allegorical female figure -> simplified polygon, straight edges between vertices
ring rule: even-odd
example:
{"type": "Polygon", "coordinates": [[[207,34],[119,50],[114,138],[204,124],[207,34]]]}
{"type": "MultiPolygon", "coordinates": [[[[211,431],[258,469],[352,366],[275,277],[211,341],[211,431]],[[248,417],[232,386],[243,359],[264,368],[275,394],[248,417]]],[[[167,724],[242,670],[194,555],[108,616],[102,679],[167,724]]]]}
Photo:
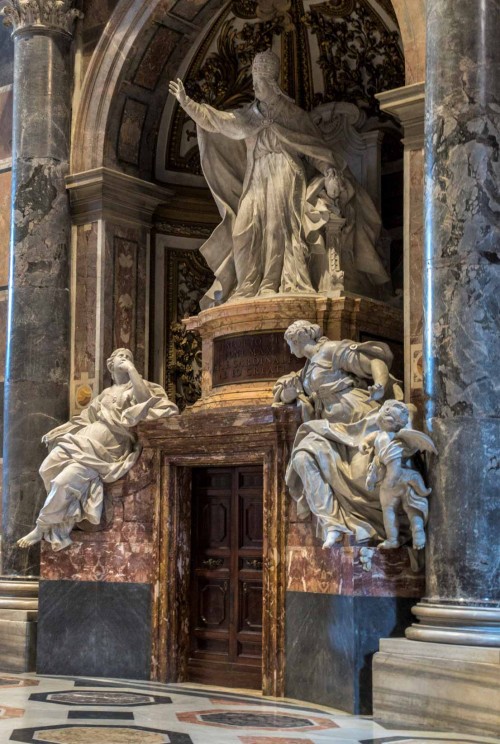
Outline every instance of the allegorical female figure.
{"type": "Polygon", "coordinates": [[[318,530],[327,548],[342,540],[344,534],[353,535],[357,542],[373,539],[383,540],[385,536],[382,510],[378,493],[367,489],[366,480],[370,458],[368,452],[360,451],[359,446],[367,436],[378,430],[379,401],[388,396],[402,398],[402,392],[396,380],[389,373],[393,355],[386,343],[371,341],[359,343],[348,340],[334,341],[322,336],[319,326],[299,319],[286,330],[285,337],[293,354],[307,361],[300,373],[287,375],[278,380],[275,387],[275,404],[298,402],[301,406],[304,422],[298,429],[285,478],[291,495],[297,501],[298,518],[304,518],[312,512],[317,518],[318,530]]]}
{"type": "Polygon", "coordinates": [[[99,524],[103,506],[103,483],[112,483],[126,474],[136,462],[140,454],[136,436],[131,430],[138,422],[178,414],[178,407],[169,400],[164,390],[158,385],[142,379],[134,364],[132,353],[127,349],[120,348],[115,350],[106,362],[114,383],[93,400],[88,407],[68,422],[48,432],[42,440],[48,445],[49,453],[41,465],[40,472],[48,495],[38,517],[35,529],[18,541],[19,547],[26,548],[43,539],[51,543],[54,550],[60,550],[71,544],[70,532],[77,523],[86,520],[93,524],[99,524]]]}
{"type": "Polygon", "coordinates": [[[334,199],[347,219],[345,231],[350,237],[357,270],[367,273],[375,284],[385,283],[389,279],[375,248],[380,232],[380,218],[370,197],[349,172],[344,161],[330,150],[308,113],[299,108],[283,93],[278,84],[280,61],[269,49],[255,56],[252,67],[255,101],[236,110],[220,111],[208,105],[196,103],[188,97],[180,80],[170,82],[170,90],[197,125],[202,169],[223,220],[202,247],[202,253],[217,279],[200,304],[202,309],[228,300],[285,293],[315,292],[308,268],[309,254],[323,250],[321,230],[329,218],[328,199],[334,199]]]}

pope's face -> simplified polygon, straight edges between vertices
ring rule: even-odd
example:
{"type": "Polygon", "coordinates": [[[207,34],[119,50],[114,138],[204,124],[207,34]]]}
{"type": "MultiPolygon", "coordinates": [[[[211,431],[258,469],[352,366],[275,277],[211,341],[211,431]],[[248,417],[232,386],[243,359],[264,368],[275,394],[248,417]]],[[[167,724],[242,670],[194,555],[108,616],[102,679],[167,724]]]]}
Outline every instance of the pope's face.
{"type": "Polygon", "coordinates": [[[270,99],[275,96],[275,91],[274,87],[268,78],[262,76],[254,73],[252,77],[253,82],[253,86],[256,98],[261,101],[265,101],[270,99]]]}

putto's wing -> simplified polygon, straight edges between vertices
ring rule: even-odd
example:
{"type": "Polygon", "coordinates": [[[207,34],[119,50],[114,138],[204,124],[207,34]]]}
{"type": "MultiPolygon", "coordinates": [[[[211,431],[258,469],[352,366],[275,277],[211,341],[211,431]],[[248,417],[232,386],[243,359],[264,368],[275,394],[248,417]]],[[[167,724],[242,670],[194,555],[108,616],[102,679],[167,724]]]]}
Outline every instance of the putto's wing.
{"type": "Polygon", "coordinates": [[[437,455],[438,453],[434,444],[431,438],[423,432],[417,430],[402,428],[397,434],[395,438],[400,440],[405,445],[406,455],[410,456],[416,453],[417,451],[430,452],[437,455]]]}

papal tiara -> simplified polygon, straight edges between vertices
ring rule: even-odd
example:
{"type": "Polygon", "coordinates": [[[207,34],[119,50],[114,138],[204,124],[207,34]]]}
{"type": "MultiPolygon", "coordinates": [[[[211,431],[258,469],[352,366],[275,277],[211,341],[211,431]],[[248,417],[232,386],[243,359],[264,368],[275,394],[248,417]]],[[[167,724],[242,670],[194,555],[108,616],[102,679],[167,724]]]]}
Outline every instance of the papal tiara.
{"type": "Polygon", "coordinates": [[[252,73],[259,75],[259,76],[271,78],[277,80],[279,76],[280,68],[280,59],[269,48],[266,51],[256,54],[253,60],[252,67],[252,73]]]}

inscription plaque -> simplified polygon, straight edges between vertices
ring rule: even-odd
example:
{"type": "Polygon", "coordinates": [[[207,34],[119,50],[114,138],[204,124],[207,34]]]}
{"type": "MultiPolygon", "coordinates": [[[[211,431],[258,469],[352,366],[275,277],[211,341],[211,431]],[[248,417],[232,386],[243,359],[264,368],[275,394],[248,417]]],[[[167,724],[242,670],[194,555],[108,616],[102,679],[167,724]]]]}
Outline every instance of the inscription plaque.
{"type": "Polygon", "coordinates": [[[292,355],[287,344],[284,339],[284,330],[269,332],[230,336],[225,337],[214,340],[213,371],[213,387],[228,384],[263,381],[272,381],[289,372],[301,370],[305,361],[292,355]]]}

